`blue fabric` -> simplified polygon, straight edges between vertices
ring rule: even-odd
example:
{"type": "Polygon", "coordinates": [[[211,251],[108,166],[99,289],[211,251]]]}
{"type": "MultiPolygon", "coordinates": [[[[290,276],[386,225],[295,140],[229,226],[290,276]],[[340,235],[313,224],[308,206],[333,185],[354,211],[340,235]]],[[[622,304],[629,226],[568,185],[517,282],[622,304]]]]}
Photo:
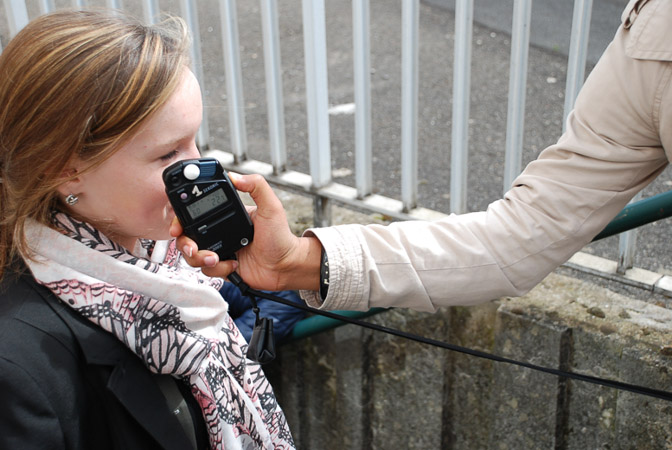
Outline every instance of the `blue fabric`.
{"type": "MultiPolygon", "coordinates": [[[[273,329],[276,342],[280,342],[285,337],[290,334],[295,324],[305,316],[305,311],[291,306],[264,299],[256,298],[257,304],[260,310],[260,316],[269,318],[273,320],[273,329]]],[[[250,299],[242,295],[239,289],[230,282],[225,282],[219,292],[229,305],[229,313],[245,338],[249,342],[251,337],[256,318],[250,299]]],[[[296,291],[262,291],[299,304],[305,304],[296,291]]]]}

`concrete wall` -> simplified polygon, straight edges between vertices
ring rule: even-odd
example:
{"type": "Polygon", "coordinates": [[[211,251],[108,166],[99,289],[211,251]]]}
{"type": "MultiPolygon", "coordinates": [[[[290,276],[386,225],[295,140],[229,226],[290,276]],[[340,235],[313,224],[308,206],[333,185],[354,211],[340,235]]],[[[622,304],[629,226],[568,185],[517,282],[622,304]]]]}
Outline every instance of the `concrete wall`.
{"type": "MultiPolygon", "coordinates": [[[[503,363],[491,362],[348,325],[281,347],[279,359],[266,368],[300,449],[527,449],[531,448],[592,449],[672,449],[672,402],[576,381],[571,381],[503,363]]],[[[541,365],[672,391],[672,311],[652,304],[626,298],[599,287],[554,273],[524,298],[501,300],[476,307],[452,307],[430,314],[401,310],[388,311],[369,320],[421,335],[541,365]]]]}

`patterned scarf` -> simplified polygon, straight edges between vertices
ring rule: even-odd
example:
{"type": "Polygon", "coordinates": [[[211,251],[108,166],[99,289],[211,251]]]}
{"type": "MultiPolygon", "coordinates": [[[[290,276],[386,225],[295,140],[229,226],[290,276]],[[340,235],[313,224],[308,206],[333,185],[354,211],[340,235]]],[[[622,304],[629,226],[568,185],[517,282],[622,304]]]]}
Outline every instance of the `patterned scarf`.
{"type": "Polygon", "coordinates": [[[92,322],[114,335],[139,357],[152,372],[171,375],[189,382],[193,394],[201,407],[209,433],[212,449],[293,449],[294,444],[283,413],[278,405],[272,390],[259,365],[245,358],[247,344],[227,312],[228,306],[217,291],[222,283],[222,279],[210,278],[183,263],[173,241],[158,242],[141,240],[132,254],[89,225],[75,220],[62,213],[56,213],[53,220],[60,232],[34,222],[27,223],[26,236],[37,258],[27,262],[36,280],[48,288],[65,303],[92,322]]]}

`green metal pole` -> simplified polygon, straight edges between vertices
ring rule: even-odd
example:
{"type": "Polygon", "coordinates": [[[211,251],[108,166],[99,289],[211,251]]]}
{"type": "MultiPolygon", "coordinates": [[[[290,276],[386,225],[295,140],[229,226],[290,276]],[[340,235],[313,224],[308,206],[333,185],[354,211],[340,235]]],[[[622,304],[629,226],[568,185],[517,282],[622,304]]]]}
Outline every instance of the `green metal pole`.
{"type": "MultiPolygon", "coordinates": [[[[291,333],[288,340],[293,340],[305,338],[328,330],[346,324],[346,322],[323,316],[315,315],[300,321],[296,324],[291,333]]],[[[367,311],[332,311],[333,313],[347,317],[359,319],[368,317],[377,314],[386,310],[385,308],[373,308],[367,311]]]]}
{"type": "Polygon", "coordinates": [[[639,201],[625,207],[593,240],[594,241],[602,239],[658,220],[672,216],[672,191],[668,191],[639,201]]]}

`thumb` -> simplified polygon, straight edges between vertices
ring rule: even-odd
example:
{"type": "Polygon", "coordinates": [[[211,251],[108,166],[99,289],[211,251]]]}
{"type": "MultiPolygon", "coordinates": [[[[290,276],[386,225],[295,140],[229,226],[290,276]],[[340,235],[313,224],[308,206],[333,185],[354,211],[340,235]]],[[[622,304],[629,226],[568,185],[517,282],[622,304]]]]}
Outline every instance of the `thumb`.
{"type": "Polygon", "coordinates": [[[283,209],[280,201],[275,194],[273,190],[263,176],[257,174],[245,175],[230,173],[229,175],[236,188],[242,192],[248,193],[257,206],[257,214],[268,215],[276,214],[283,209]]]}

